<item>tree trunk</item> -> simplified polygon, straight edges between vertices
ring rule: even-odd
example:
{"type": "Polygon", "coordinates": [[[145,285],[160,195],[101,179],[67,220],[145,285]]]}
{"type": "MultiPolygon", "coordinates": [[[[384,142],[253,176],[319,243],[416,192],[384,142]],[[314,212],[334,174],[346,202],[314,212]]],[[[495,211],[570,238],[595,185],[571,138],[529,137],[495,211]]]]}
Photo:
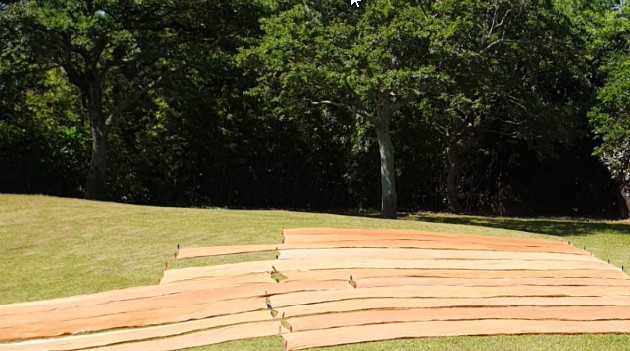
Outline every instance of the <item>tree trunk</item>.
{"type": "Polygon", "coordinates": [[[90,164],[86,181],[85,196],[86,199],[100,200],[105,200],[106,165],[107,153],[107,141],[108,127],[105,121],[105,117],[102,104],[102,89],[99,82],[87,89],[86,96],[86,100],[88,114],[92,136],[92,150],[90,164]]]}
{"type": "Polygon", "coordinates": [[[104,123],[100,123],[91,126],[92,134],[92,150],[90,164],[87,177],[85,195],[85,199],[101,200],[105,200],[105,193],[107,146],[107,134],[104,123]]]}
{"type": "Polygon", "coordinates": [[[625,184],[621,186],[620,185],[620,190],[619,194],[621,198],[621,205],[622,215],[625,219],[630,217],[630,184],[625,184]],[[625,209],[624,207],[625,204],[625,209]]]}
{"type": "Polygon", "coordinates": [[[458,197],[457,184],[458,179],[460,171],[461,163],[459,152],[454,147],[450,147],[447,152],[448,156],[447,190],[447,197],[449,204],[450,209],[455,213],[463,213],[464,211],[458,197]]]}
{"type": "Polygon", "coordinates": [[[389,128],[389,123],[383,123],[383,126],[376,126],[377,138],[379,146],[381,165],[381,191],[382,207],[381,216],[384,218],[388,218],[393,219],[397,218],[397,199],[395,181],[395,173],[394,150],[391,138],[391,134],[389,128]]]}

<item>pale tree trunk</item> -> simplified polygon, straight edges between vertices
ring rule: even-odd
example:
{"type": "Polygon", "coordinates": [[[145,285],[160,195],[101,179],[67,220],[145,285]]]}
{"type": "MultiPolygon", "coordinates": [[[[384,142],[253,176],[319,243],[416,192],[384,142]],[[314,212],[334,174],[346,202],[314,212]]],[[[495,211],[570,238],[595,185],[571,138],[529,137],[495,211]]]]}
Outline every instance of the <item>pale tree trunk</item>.
{"type": "Polygon", "coordinates": [[[448,200],[450,209],[455,213],[463,213],[464,211],[462,206],[459,200],[458,195],[457,185],[461,167],[461,156],[456,149],[452,147],[448,149],[448,161],[447,186],[447,200],[448,200]]]}
{"type": "Polygon", "coordinates": [[[447,149],[448,168],[447,173],[447,198],[449,205],[449,209],[455,213],[461,214],[466,212],[466,208],[462,205],[458,195],[458,185],[459,177],[462,171],[463,164],[465,160],[465,156],[471,151],[478,142],[470,116],[461,113],[463,120],[467,125],[464,130],[457,134],[447,149]]]}
{"type": "Polygon", "coordinates": [[[311,101],[312,104],[319,105],[332,105],[346,109],[356,114],[358,118],[363,118],[375,127],[379,146],[381,166],[381,218],[397,219],[397,199],[395,177],[394,147],[391,138],[391,134],[389,129],[392,115],[397,112],[410,101],[410,97],[402,98],[397,98],[396,102],[391,102],[392,96],[396,96],[391,92],[386,92],[382,97],[382,104],[372,112],[368,112],[361,106],[361,102],[357,100],[355,105],[347,105],[334,102],[329,100],[315,101],[311,101]]]}
{"type": "Polygon", "coordinates": [[[619,194],[621,198],[621,208],[622,216],[626,218],[630,218],[630,184],[625,184],[619,187],[620,191],[619,194]]]}
{"type": "Polygon", "coordinates": [[[381,197],[382,207],[381,216],[384,218],[388,218],[393,219],[397,218],[397,200],[395,180],[395,173],[394,150],[391,138],[391,134],[389,128],[389,123],[383,123],[383,126],[376,126],[377,138],[379,146],[381,166],[381,197]]]}
{"type": "Polygon", "coordinates": [[[104,113],[102,103],[102,89],[98,83],[88,89],[85,101],[89,119],[92,136],[92,143],[91,158],[86,182],[85,195],[85,199],[101,200],[105,199],[106,168],[107,152],[107,141],[108,127],[104,113]]]}

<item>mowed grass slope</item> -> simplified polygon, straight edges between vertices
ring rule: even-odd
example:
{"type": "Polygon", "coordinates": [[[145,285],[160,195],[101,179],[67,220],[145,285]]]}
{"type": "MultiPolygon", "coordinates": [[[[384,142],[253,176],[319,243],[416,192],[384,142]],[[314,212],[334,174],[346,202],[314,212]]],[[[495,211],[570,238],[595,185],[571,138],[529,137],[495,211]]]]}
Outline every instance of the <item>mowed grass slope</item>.
{"type": "MultiPolygon", "coordinates": [[[[170,268],[272,258],[273,254],[236,255],[222,258],[176,261],[172,258],[178,243],[183,247],[265,243],[281,243],[281,227],[322,227],[407,229],[520,237],[536,237],[570,241],[578,247],[584,246],[599,257],[617,265],[630,266],[630,225],[626,222],[610,222],[579,220],[520,220],[496,218],[432,215],[412,216],[396,221],[371,218],[283,211],[257,211],[214,209],[161,208],[38,196],[0,195],[0,304],[52,298],[141,285],[156,284],[167,261],[170,268]]],[[[630,350],[630,336],[605,336],[585,335],[581,336],[536,336],[466,337],[402,340],[338,347],[332,350],[601,350],[630,350]]],[[[232,342],[193,350],[282,350],[280,337],[232,342]]]]}

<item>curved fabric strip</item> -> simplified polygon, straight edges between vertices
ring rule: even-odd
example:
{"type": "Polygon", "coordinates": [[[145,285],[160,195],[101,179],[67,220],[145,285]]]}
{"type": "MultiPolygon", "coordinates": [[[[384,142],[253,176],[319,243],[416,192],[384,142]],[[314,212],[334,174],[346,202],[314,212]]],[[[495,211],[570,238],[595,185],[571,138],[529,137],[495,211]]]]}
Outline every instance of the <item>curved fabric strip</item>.
{"type": "Polygon", "coordinates": [[[263,244],[259,245],[244,245],[222,246],[203,247],[183,248],[178,251],[177,255],[177,259],[182,259],[200,257],[205,257],[227,255],[244,253],[277,251],[282,245],[280,244],[263,244]]]}
{"type": "Polygon", "coordinates": [[[279,251],[279,259],[310,259],[333,258],[350,258],[393,259],[465,259],[476,260],[483,259],[528,260],[574,261],[595,262],[604,262],[592,256],[572,254],[537,252],[486,251],[476,250],[455,250],[421,249],[407,248],[403,249],[397,248],[323,248],[321,249],[283,249],[279,251]]]}
{"type": "Polygon", "coordinates": [[[389,309],[393,310],[413,308],[467,307],[540,306],[630,306],[630,297],[498,297],[496,298],[388,298],[352,299],[303,305],[283,306],[279,307],[279,311],[286,314],[286,318],[307,315],[356,311],[371,309],[389,309]]]}
{"type": "Polygon", "coordinates": [[[354,299],[386,298],[390,297],[401,298],[482,298],[505,297],[594,297],[607,296],[611,297],[622,296],[630,296],[630,290],[626,287],[603,287],[577,286],[573,287],[561,286],[519,286],[475,287],[439,286],[428,286],[420,288],[413,286],[362,288],[347,290],[300,292],[271,296],[272,306],[277,307],[299,305],[354,299]]]}
{"type": "Polygon", "coordinates": [[[266,283],[272,281],[269,275],[263,272],[237,276],[227,276],[206,277],[201,281],[179,281],[177,285],[169,286],[156,285],[121,289],[89,294],[79,295],[55,299],[12,304],[8,305],[0,305],[0,324],[3,317],[13,314],[18,314],[22,315],[33,312],[57,312],[83,305],[88,306],[103,304],[118,303],[128,301],[139,300],[189,291],[194,291],[206,289],[209,287],[219,288],[224,287],[237,287],[254,283],[266,283]]]}
{"type": "Polygon", "coordinates": [[[262,322],[242,324],[182,335],[164,339],[160,339],[136,342],[90,349],[90,351],[138,351],[142,350],[159,351],[169,351],[216,344],[231,341],[252,338],[278,335],[279,327],[277,321],[269,321],[267,322],[262,322]]]}
{"type": "Polygon", "coordinates": [[[156,338],[170,337],[201,330],[238,324],[269,320],[273,320],[268,311],[264,310],[241,313],[236,313],[217,317],[172,324],[162,325],[153,327],[119,330],[73,336],[68,336],[50,339],[42,339],[25,341],[8,344],[0,344],[0,351],[32,351],[51,350],[60,351],[83,350],[88,348],[101,347],[110,345],[156,338]]]}
{"type": "Polygon", "coordinates": [[[184,248],[178,252],[177,258],[181,259],[197,257],[227,255],[241,253],[276,251],[280,249],[317,248],[352,247],[408,247],[448,249],[508,250],[521,251],[537,251],[567,253],[582,255],[591,255],[587,251],[578,249],[560,241],[501,237],[493,237],[465,234],[458,234],[438,233],[403,230],[370,230],[319,228],[304,228],[300,229],[284,229],[285,244],[273,244],[222,246],[194,248],[184,248]]]}
{"type": "Polygon", "coordinates": [[[348,269],[330,269],[287,272],[287,281],[300,280],[311,280],[315,277],[324,277],[328,279],[337,279],[346,280],[351,275],[357,280],[372,278],[393,278],[404,277],[427,278],[438,278],[487,279],[512,279],[545,278],[568,279],[572,278],[595,279],[619,281],[625,281],[630,279],[627,275],[620,271],[616,270],[550,270],[546,271],[526,270],[463,270],[401,269],[391,268],[387,269],[361,268],[352,268],[348,269]]]}
{"type": "Polygon", "coordinates": [[[201,257],[208,257],[233,254],[259,252],[269,252],[281,250],[296,249],[341,248],[409,248],[455,250],[511,251],[516,252],[538,252],[561,253],[590,256],[591,254],[587,252],[568,245],[564,245],[540,247],[535,246],[495,245],[484,243],[468,243],[446,240],[438,240],[426,241],[382,238],[377,240],[373,238],[364,240],[352,240],[317,242],[275,244],[207,247],[191,248],[184,248],[179,251],[176,259],[183,259],[201,257]]]}
{"type": "MultiPolygon", "coordinates": [[[[309,330],[335,328],[347,326],[392,323],[426,321],[444,321],[498,319],[550,320],[594,321],[599,320],[626,320],[630,324],[630,306],[503,306],[499,307],[470,307],[448,308],[416,308],[393,310],[371,310],[342,313],[336,313],[333,318],[327,314],[293,318],[288,320],[294,332],[309,330]]],[[[366,301],[366,308],[369,308],[369,301],[366,301]]]]}
{"type": "Polygon", "coordinates": [[[613,267],[603,262],[561,261],[551,263],[542,261],[508,260],[432,260],[428,259],[406,260],[380,259],[357,259],[345,258],[341,259],[286,260],[276,260],[249,262],[205,267],[193,267],[166,271],[163,279],[164,283],[207,277],[212,277],[248,273],[257,273],[270,271],[274,267],[281,272],[288,272],[298,270],[369,268],[388,269],[459,269],[482,270],[560,270],[571,269],[582,270],[586,269],[601,270],[609,270],[613,267]]]}
{"type": "Polygon", "coordinates": [[[363,235],[384,236],[382,237],[393,236],[415,235],[418,236],[442,238],[455,239],[474,239],[497,241],[508,241],[523,245],[533,244],[538,245],[567,244],[562,241],[556,240],[528,238],[519,238],[500,236],[493,236],[458,233],[448,233],[408,230],[376,229],[358,229],[336,228],[291,228],[289,229],[283,229],[283,234],[285,238],[301,236],[310,236],[333,235],[340,236],[363,235]]]}
{"type": "MultiPolygon", "coordinates": [[[[625,281],[630,280],[629,276],[618,270],[550,270],[546,271],[524,270],[458,270],[450,269],[446,270],[424,269],[400,269],[392,268],[386,269],[364,268],[350,268],[348,269],[331,269],[296,271],[285,271],[287,279],[281,283],[303,280],[347,280],[351,275],[357,280],[372,278],[401,278],[405,277],[445,279],[450,278],[475,279],[526,279],[531,278],[564,279],[575,279],[579,282],[595,282],[595,285],[625,285],[625,281]],[[608,284],[608,280],[613,281],[608,284]]],[[[194,279],[177,281],[168,283],[176,286],[180,284],[196,284],[200,286],[208,286],[216,284],[216,280],[230,279],[241,280],[247,282],[270,282],[270,273],[246,273],[231,276],[231,278],[223,277],[199,277],[194,279]]],[[[572,285],[585,285],[583,284],[568,284],[572,285]]]]}
{"type": "Polygon", "coordinates": [[[373,310],[342,313],[336,313],[332,319],[330,315],[319,315],[293,318],[289,320],[294,332],[309,330],[336,328],[354,325],[360,325],[407,322],[472,320],[495,319],[551,320],[587,321],[608,320],[625,320],[630,322],[630,306],[520,306],[502,306],[498,307],[469,307],[439,308],[417,308],[390,310],[373,310]]]}
{"type": "MultiPolygon", "coordinates": [[[[199,285],[197,290],[185,291],[137,299],[114,301],[101,304],[72,306],[54,311],[34,312],[4,316],[0,320],[0,341],[7,341],[47,337],[128,327],[139,327],[211,317],[240,308],[242,304],[241,298],[259,297],[258,308],[264,308],[264,296],[267,291],[271,294],[284,294],[302,291],[348,289],[348,283],[341,281],[296,281],[278,284],[269,279],[269,283],[254,283],[236,287],[216,287],[199,285]],[[214,303],[225,302],[218,306],[214,303]],[[222,306],[223,310],[217,308],[222,306]]],[[[173,289],[177,286],[164,286],[173,289]]]]}
{"type": "Polygon", "coordinates": [[[506,243],[489,241],[477,242],[471,242],[459,240],[443,239],[433,239],[419,240],[415,238],[382,238],[362,237],[332,238],[309,237],[301,241],[298,240],[288,241],[283,245],[289,246],[310,245],[314,245],[318,244],[322,246],[335,247],[331,245],[351,247],[415,248],[447,249],[452,250],[475,250],[498,251],[535,252],[542,252],[563,253],[584,255],[591,256],[588,252],[582,250],[566,244],[538,246],[532,245],[520,245],[512,243],[506,243]]]}
{"type": "MultiPolygon", "coordinates": [[[[598,279],[581,278],[577,279],[573,278],[535,278],[513,279],[478,279],[456,278],[430,278],[408,277],[399,277],[359,278],[353,275],[353,280],[358,288],[386,287],[409,286],[418,286],[418,288],[429,286],[450,286],[473,287],[525,286],[598,286],[604,286],[623,287],[630,288],[630,280],[598,279]]],[[[318,282],[324,282],[325,276],[324,274],[321,280],[301,280],[304,282],[311,281],[315,287],[318,282]]],[[[349,282],[348,276],[341,281],[349,282]]]]}
{"type": "Polygon", "coordinates": [[[245,299],[221,301],[190,301],[186,304],[175,304],[165,305],[150,309],[139,307],[135,310],[125,312],[92,310],[88,309],[80,309],[73,311],[84,316],[79,319],[74,318],[72,314],[62,315],[55,313],[31,316],[26,320],[19,321],[14,324],[14,320],[3,321],[4,326],[0,330],[0,338],[4,341],[13,341],[34,338],[41,338],[98,331],[128,327],[138,327],[194,320],[240,312],[256,310],[264,307],[264,299],[257,297],[245,299]]]}
{"type": "Polygon", "coordinates": [[[381,324],[377,325],[354,326],[289,333],[283,335],[287,343],[287,350],[296,350],[308,348],[330,346],[362,342],[385,340],[400,338],[429,337],[466,335],[474,336],[510,334],[569,334],[594,333],[630,333],[630,321],[576,321],[512,320],[497,319],[497,320],[455,321],[439,321],[381,324]]]}

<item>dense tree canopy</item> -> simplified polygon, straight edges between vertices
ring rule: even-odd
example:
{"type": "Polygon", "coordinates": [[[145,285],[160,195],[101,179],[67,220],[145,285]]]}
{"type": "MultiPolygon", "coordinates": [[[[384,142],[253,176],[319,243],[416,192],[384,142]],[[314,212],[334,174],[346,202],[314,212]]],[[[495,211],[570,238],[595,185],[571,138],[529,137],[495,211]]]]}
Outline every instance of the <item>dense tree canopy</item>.
{"type": "Polygon", "coordinates": [[[366,128],[365,122],[374,127],[379,145],[381,182],[382,214],[389,219],[396,216],[397,203],[394,155],[390,129],[392,117],[412,101],[431,95],[433,89],[445,79],[438,70],[440,44],[433,37],[431,30],[439,29],[434,18],[423,13],[423,8],[405,1],[384,1],[376,0],[367,4],[359,11],[347,10],[347,5],[336,1],[321,1],[314,5],[300,4],[265,21],[263,27],[266,33],[258,46],[245,54],[245,62],[260,73],[260,88],[266,94],[284,95],[283,100],[300,100],[317,105],[328,105],[339,109],[338,113],[349,113],[358,119],[358,128],[366,128]]]}
{"type": "Polygon", "coordinates": [[[630,210],[630,18],[625,11],[629,11],[629,7],[622,2],[606,15],[602,28],[597,33],[599,38],[593,45],[595,50],[601,57],[602,63],[600,70],[603,76],[604,83],[597,95],[598,104],[593,109],[590,116],[595,133],[601,138],[602,144],[596,148],[596,152],[609,171],[612,177],[618,184],[620,196],[624,201],[626,215],[630,210]]]}
{"type": "Polygon", "coordinates": [[[395,217],[399,207],[405,211],[436,210],[507,215],[551,215],[618,216],[617,204],[628,214],[630,203],[629,33],[628,6],[622,1],[509,0],[364,0],[358,8],[343,1],[137,0],[29,0],[0,2],[0,192],[41,193],[161,205],[307,208],[321,210],[381,208],[383,217],[395,217]]]}
{"type": "Polygon", "coordinates": [[[92,153],[85,190],[86,198],[101,199],[105,197],[107,146],[107,136],[112,125],[142,97],[168,74],[186,63],[187,56],[199,53],[187,51],[186,45],[195,46],[200,42],[209,42],[204,49],[209,50],[228,41],[224,37],[231,37],[241,30],[238,19],[229,15],[237,9],[229,4],[198,1],[72,1],[26,1],[13,4],[4,10],[6,18],[15,28],[14,36],[22,40],[14,42],[23,57],[33,63],[57,67],[66,75],[69,82],[77,88],[81,104],[90,126],[92,137],[92,153]]]}

